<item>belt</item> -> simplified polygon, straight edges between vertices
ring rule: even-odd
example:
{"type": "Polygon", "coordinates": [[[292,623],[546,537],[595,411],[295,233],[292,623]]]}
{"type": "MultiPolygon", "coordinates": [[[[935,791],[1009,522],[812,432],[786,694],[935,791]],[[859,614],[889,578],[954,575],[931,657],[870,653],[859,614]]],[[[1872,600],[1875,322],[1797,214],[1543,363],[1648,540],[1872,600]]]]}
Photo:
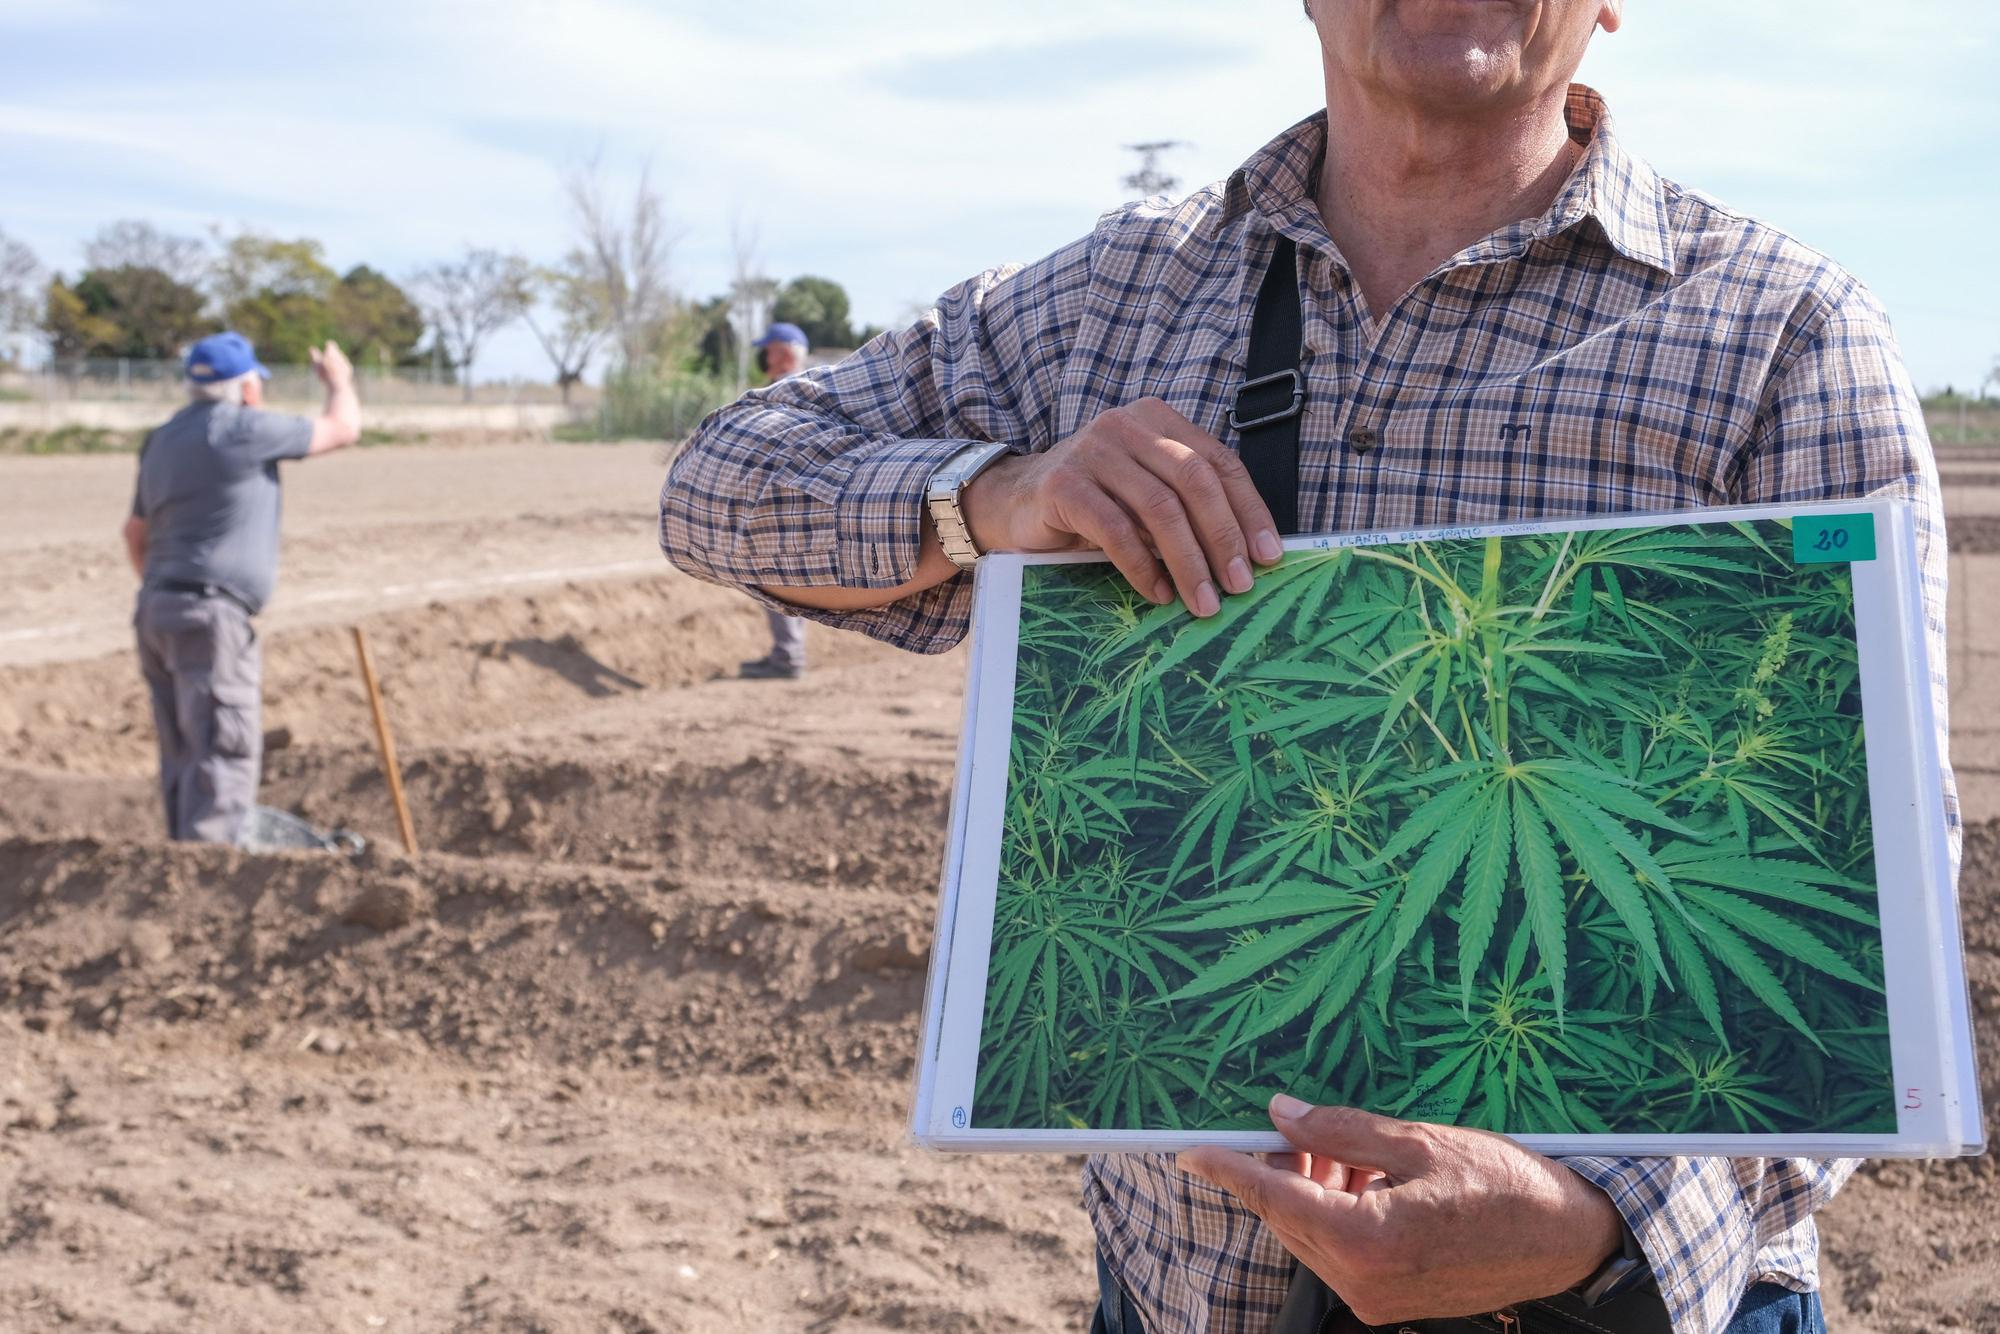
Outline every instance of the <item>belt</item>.
{"type": "Polygon", "coordinates": [[[1655,1284],[1648,1282],[1592,1308],[1572,1293],[1516,1304],[1497,1312],[1460,1318],[1414,1320],[1386,1326],[1366,1326],[1350,1313],[1318,1276],[1303,1265],[1298,1265],[1285,1301],[1271,1329],[1271,1334],[1671,1334],[1671,1323],[1655,1284]]]}
{"type": "Polygon", "coordinates": [[[223,585],[198,581],[174,579],[162,579],[149,582],[146,587],[153,590],[172,592],[208,597],[221,597],[235,604],[248,615],[256,616],[257,610],[245,598],[223,585]]]}

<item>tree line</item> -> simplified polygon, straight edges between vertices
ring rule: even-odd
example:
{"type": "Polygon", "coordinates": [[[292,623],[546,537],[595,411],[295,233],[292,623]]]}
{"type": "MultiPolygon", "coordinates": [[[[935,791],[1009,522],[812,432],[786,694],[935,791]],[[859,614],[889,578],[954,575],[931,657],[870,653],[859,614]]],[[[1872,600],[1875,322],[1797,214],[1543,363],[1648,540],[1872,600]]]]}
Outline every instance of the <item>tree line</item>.
{"type": "Polygon", "coordinates": [[[746,345],[769,319],[799,324],[816,347],[852,348],[877,331],[853,328],[848,294],[832,279],[807,274],[781,284],[755,273],[741,245],[731,291],[707,300],[688,300],[674,285],[671,258],[677,238],[647,173],[627,200],[614,199],[595,161],[572,171],[565,180],[572,244],[552,263],[477,245],[394,278],[364,263],[337,272],[316,239],[279,237],[248,229],[206,238],[174,234],[141,219],[112,221],[85,243],[74,278],[46,270],[29,247],[0,230],[0,335],[39,335],[56,363],[95,358],[174,359],[196,338],[226,327],[245,334],[268,363],[303,363],[308,350],[332,338],[363,368],[433,367],[471,390],[474,361],[493,334],[519,321],[527,324],[565,398],[599,360],[613,376],[669,377],[692,373],[742,384],[748,379],[746,345]]]}

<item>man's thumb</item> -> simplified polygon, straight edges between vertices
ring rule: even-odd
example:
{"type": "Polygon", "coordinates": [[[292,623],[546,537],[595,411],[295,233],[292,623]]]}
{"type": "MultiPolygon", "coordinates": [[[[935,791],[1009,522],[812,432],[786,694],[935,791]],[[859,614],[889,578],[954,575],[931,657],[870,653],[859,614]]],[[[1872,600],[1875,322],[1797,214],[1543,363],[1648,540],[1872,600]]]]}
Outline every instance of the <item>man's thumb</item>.
{"type": "Polygon", "coordinates": [[[1398,1182],[1421,1174],[1429,1160],[1427,1139],[1412,1124],[1349,1107],[1317,1107],[1283,1093],[1273,1096],[1269,1110],[1273,1125],[1298,1149],[1352,1166],[1377,1169],[1398,1182]]]}

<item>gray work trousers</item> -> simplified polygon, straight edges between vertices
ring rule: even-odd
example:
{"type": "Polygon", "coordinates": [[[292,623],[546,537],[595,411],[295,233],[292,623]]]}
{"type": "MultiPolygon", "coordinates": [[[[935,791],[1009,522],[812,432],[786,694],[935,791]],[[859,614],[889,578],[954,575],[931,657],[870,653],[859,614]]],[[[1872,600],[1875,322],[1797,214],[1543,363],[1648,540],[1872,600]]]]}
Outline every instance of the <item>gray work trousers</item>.
{"type": "Polygon", "coordinates": [[[261,647],[247,611],[228,597],[150,589],[141,592],[134,620],[142,672],[149,688],[159,750],[159,782],[170,839],[238,844],[247,832],[259,786],[261,754],[261,647]]]}
{"type": "Polygon", "coordinates": [[[805,667],[805,631],[806,621],[802,618],[787,616],[766,608],[766,614],[773,641],[771,659],[782,665],[801,668],[805,667]]]}

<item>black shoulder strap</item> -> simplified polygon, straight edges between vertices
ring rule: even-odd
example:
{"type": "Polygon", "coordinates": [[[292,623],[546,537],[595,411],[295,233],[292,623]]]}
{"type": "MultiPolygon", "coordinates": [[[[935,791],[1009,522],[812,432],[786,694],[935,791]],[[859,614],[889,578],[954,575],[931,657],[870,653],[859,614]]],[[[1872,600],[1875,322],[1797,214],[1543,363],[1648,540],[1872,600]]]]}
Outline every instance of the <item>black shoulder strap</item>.
{"type": "Polygon", "coordinates": [[[1305,384],[1299,370],[1302,336],[1302,313],[1298,295],[1295,243],[1281,235],[1253,307],[1244,382],[1237,392],[1228,422],[1238,435],[1237,451],[1282,534],[1298,532],[1298,481],[1300,418],[1305,400],[1305,384]]]}

